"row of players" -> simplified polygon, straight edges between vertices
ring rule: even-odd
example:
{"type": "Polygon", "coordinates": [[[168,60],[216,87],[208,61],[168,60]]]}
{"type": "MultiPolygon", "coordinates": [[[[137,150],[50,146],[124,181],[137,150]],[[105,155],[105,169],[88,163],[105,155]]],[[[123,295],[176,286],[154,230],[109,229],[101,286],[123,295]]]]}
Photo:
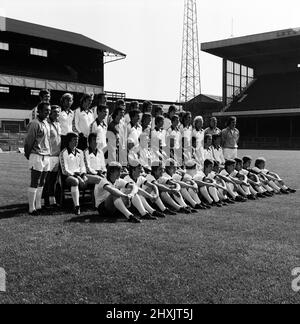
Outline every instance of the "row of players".
{"type": "MultiPolygon", "coordinates": [[[[256,162],[256,169],[250,169],[249,160],[243,163],[239,160],[227,160],[224,165],[206,158],[203,164],[203,168],[199,169],[199,163],[194,159],[186,162],[184,168],[179,168],[176,160],[170,159],[165,160],[165,171],[161,161],[152,161],[150,166],[145,165],[133,154],[129,159],[129,174],[121,181],[122,165],[114,161],[109,161],[107,169],[99,157],[97,133],[90,134],[88,138],[88,147],[84,152],[78,149],[79,135],[75,133],[69,133],[66,137],[66,147],[58,156],[52,156],[50,147],[53,143],[47,120],[50,113],[50,124],[59,114],[59,108],[43,103],[38,106],[39,117],[31,123],[25,143],[25,155],[29,160],[31,172],[31,185],[28,192],[30,214],[36,215],[41,208],[41,199],[43,191],[54,190],[50,185],[44,188],[45,180],[49,183],[55,183],[57,174],[52,167],[60,164],[66,184],[70,185],[76,215],[80,215],[79,194],[79,189],[89,184],[96,184],[95,191],[96,207],[101,211],[117,209],[131,221],[136,222],[140,221],[127,209],[132,203],[144,219],[152,219],[176,212],[182,212],[189,213],[214,206],[222,207],[223,205],[272,195],[276,193],[287,194],[295,191],[287,187],[278,175],[271,173],[265,169],[265,161],[261,159],[256,162]],[[142,172],[149,173],[145,178],[140,177],[142,172]],[[215,167],[215,176],[213,177],[211,171],[215,167]],[[154,204],[159,209],[153,208],[150,203],[154,204]],[[144,171],[140,168],[144,165],[144,171]]],[[[59,142],[59,135],[54,138],[59,142]]]]}
{"type": "Polygon", "coordinates": [[[193,159],[187,162],[184,169],[178,166],[174,159],[169,159],[164,162],[160,161],[153,161],[151,168],[143,167],[141,161],[137,159],[129,159],[128,174],[124,174],[122,166],[119,162],[111,162],[106,169],[97,170],[97,163],[88,159],[89,153],[95,151],[97,146],[95,133],[89,136],[89,148],[85,152],[79,151],[76,147],[78,143],[78,135],[69,133],[69,150],[77,154],[77,165],[72,164],[65,165],[67,161],[62,152],[61,157],[66,183],[70,184],[74,202],[76,215],[80,215],[79,198],[79,188],[84,187],[90,183],[95,183],[95,201],[99,214],[105,216],[117,213],[127,218],[129,222],[139,223],[143,220],[153,220],[178,213],[195,213],[203,209],[209,209],[215,206],[220,208],[227,205],[270,197],[276,194],[288,194],[297,192],[285,185],[284,181],[276,174],[266,169],[266,159],[258,158],[255,162],[255,167],[252,168],[252,158],[248,156],[241,159],[227,160],[222,167],[219,162],[205,159],[203,170],[199,170],[197,162],[193,159]],[[131,205],[135,208],[137,214],[132,213],[131,205]],[[70,174],[66,176],[66,170],[70,174]]]}

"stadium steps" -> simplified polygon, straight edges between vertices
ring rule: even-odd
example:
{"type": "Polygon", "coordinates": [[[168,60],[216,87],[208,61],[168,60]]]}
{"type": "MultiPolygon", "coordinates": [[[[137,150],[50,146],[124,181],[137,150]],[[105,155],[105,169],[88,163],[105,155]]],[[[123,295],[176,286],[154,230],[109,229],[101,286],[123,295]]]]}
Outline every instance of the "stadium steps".
{"type": "Polygon", "coordinates": [[[284,73],[259,77],[256,82],[251,85],[245,92],[246,97],[241,101],[234,100],[226,109],[230,111],[245,111],[252,110],[281,109],[296,108],[300,107],[300,72],[296,73],[284,73]]]}

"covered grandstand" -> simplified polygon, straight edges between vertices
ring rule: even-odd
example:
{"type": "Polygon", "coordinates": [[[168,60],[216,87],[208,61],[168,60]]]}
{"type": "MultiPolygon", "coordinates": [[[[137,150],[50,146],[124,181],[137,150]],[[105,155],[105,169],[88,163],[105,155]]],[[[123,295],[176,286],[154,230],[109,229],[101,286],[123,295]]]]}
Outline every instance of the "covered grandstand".
{"type": "Polygon", "coordinates": [[[206,43],[202,43],[202,51],[223,58],[223,110],[213,114],[224,121],[229,116],[234,115],[239,117],[239,126],[242,131],[242,139],[241,146],[249,148],[283,148],[300,149],[300,143],[300,119],[300,28],[278,31],[206,43]]]}
{"type": "Polygon", "coordinates": [[[31,111],[39,102],[38,94],[41,89],[51,90],[52,103],[58,103],[63,93],[69,92],[73,94],[75,101],[74,106],[78,105],[79,100],[83,93],[103,94],[104,90],[104,64],[110,62],[125,58],[126,55],[114,49],[80,34],[39,25],[8,18],[1,18],[0,31],[0,143],[2,148],[7,149],[11,143],[22,146],[23,136],[22,131],[25,131],[31,116],[31,111]]]}

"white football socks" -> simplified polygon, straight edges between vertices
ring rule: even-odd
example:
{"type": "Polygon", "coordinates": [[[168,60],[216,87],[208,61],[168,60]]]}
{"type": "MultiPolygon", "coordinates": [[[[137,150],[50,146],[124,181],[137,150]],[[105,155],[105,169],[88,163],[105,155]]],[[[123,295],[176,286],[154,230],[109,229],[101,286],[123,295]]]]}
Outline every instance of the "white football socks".
{"type": "Polygon", "coordinates": [[[36,210],[35,203],[36,205],[36,201],[37,189],[35,188],[30,188],[32,187],[28,188],[28,196],[29,208],[29,212],[31,213],[36,210]]]}
{"type": "Polygon", "coordinates": [[[37,188],[36,199],[36,210],[41,210],[42,208],[42,201],[43,187],[39,187],[37,188]]]}
{"type": "Polygon", "coordinates": [[[74,204],[75,207],[79,207],[80,205],[79,201],[80,195],[78,186],[74,187],[71,187],[71,193],[74,204]]]}

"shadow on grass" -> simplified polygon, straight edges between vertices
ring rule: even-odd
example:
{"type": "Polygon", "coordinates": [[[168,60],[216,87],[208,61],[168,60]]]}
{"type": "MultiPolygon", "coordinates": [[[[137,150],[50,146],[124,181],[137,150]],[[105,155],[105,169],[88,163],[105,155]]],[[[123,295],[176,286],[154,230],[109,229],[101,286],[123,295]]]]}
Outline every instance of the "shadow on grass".
{"type": "Polygon", "coordinates": [[[0,219],[7,219],[21,216],[22,215],[28,213],[28,205],[24,204],[14,204],[16,205],[1,206],[0,209],[0,219]]]}
{"type": "Polygon", "coordinates": [[[92,223],[96,224],[103,223],[111,223],[126,222],[126,219],[115,217],[102,217],[98,215],[92,214],[94,215],[88,215],[75,217],[68,220],[64,223],[92,223]]]}

